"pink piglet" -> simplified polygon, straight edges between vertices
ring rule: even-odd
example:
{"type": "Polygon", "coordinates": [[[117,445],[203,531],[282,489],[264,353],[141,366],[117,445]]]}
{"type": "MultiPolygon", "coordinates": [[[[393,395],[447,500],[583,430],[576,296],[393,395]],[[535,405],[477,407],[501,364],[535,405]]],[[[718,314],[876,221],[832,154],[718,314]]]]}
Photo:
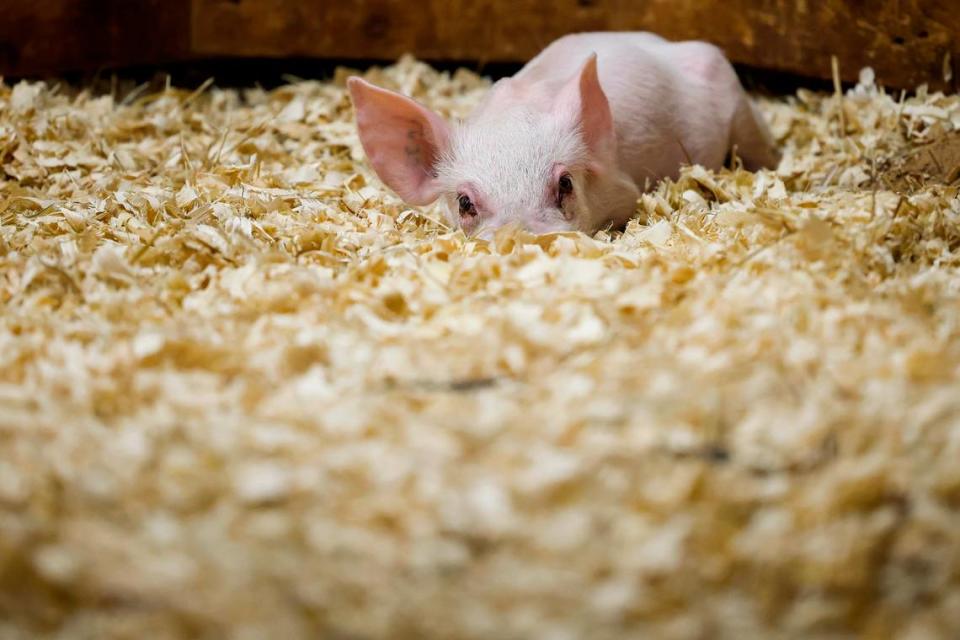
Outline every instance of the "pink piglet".
{"type": "Polygon", "coordinates": [[[382,181],[408,203],[421,206],[442,198],[451,222],[468,233],[488,237],[500,226],[514,223],[534,233],[576,230],[591,232],[607,226],[622,227],[635,212],[640,190],[666,177],[676,177],[682,165],[691,163],[717,170],[733,147],[748,170],[775,166],[780,157],[765,122],[752,105],[729,62],[718,48],[703,42],[671,42],[651,33],[608,32],[567,35],[552,43],[513,77],[498,80],[467,120],[453,124],[409,98],[352,77],[347,81],[355,107],[360,140],[370,163],[382,181]]]}

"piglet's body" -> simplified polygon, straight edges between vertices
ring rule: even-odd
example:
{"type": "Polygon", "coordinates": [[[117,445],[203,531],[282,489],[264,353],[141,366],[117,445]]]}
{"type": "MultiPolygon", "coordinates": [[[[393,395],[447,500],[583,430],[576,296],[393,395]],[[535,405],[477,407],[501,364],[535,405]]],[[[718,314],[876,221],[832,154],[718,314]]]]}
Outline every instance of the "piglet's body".
{"type": "Polygon", "coordinates": [[[452,221],[469,233],[487,235],[504,224],[517,224],[537,233],[562,230],[592,231],[608,225],[621,226],[633,215],[640,190],[666,177],[675,177],[682,165],[691,163],[718,169],[733,146],[748,170],[774,166],[779,157],[765,124],[751,104],[729,63],[717,48],[702,42],[672,43],[649,33],[591,33],[566,36],[554,42],[511,78],[498,81],[469,118],[453,126],[410,99],[351,77],[349,84],[356,108],[360,139],[375,170],[388,186],[411,204],[426,204],[443,197],[452,221]]]}

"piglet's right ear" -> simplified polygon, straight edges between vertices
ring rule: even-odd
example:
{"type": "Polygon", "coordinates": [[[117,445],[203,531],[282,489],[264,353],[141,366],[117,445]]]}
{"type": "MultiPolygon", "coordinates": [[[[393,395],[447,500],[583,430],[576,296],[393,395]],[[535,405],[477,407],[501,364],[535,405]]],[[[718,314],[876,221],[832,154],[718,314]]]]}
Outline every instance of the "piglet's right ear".
{"type": "Polygon", "coordinates": [[[449,126],[441,117],[407,97],[375,86],[357,77],[349,77],[348,85],[355,108],[359,137],[369,161],[382,181],[408,203],[416,205],[425,205],[435,200],[441,194],[436,175],[436,164],[448,147],[450,135],[449,126]]]}
{"type": "Polygon", "coordinates": [[[560,90],[555,107],[580,130],[586,145],[593,155],[603,157],[614,152],[616,144],[614,127],[611,109],[605,93],[600,84],[597,65],[597,55],[592,52],[578,73],[560,90]]]}

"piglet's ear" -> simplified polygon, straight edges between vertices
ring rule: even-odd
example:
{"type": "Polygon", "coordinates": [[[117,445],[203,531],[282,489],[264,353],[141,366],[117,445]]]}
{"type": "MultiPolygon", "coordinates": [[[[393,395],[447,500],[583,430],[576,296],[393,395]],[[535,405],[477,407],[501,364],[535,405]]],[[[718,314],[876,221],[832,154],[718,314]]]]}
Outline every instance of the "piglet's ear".
{"type": "Polygon", "coordinates": [[[593,52],[579,71],[562,89],[558,95],[555,108],[561,115],[579,127],[585,143],[593,156],[603,157],[615,151],[615,137],[612,115],[608,100],[600,84],[597,69],[597,56],[593,52]]]}
{"type": "Polygon", "coordinates": [[[436,199],[440,191],[436,177],[436,163],[447,148],[450,136],[449,127],[441,117],[407,97],[375,86],[357,77],[350,77],[347,82],[355,108],[360,140],[369,161],[382,181],[408,203],[416,205],[425,205],[436,199]]]}

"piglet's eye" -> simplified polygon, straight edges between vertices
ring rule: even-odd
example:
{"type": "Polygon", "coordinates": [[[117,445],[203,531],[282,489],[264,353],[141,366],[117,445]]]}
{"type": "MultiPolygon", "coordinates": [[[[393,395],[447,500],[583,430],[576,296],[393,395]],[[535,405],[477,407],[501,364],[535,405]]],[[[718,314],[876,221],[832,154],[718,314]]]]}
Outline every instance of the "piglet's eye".
{"type": "Polygon", "coordinates": [[[461,215],[476,215],[476,210],[474,205],[470,199],[467,195],[459,195],[458,197],[459,211],[461,215]]]}
{"type": "Polygon", "coordinates": [[[573,193],[573,183],[570,174],[565,173],[560,176],[558,183],[558,196],[557,194],[558,205],[562,206],[565,197],[573,193]]]}

